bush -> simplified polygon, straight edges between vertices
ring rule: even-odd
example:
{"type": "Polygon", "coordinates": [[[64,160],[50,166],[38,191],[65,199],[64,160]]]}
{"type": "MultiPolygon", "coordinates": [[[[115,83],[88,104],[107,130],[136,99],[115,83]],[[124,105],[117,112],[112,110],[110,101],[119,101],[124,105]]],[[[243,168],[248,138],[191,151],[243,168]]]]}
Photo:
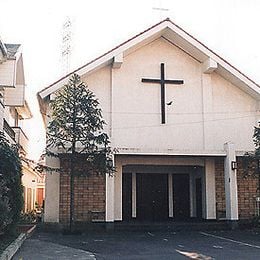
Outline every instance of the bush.
{"type": "Polygon", "coordinates": [[[25,213],[22,213],[21,216],[20,223],[27,224],[31,224],[36,222],[37,220],[37,215],[35,210],[30,211],[25,213]]]}
{"type": "Polygon", "coordinates": [[[15,228],[20,218],[21,211],[23,207],[23,191],[21,182],[22,170],[21,160],[20,160],[17,147],[11,146],[5,138],[3,134],[0,131],[0,195],[0,233],[9,232],[15,228]]]}

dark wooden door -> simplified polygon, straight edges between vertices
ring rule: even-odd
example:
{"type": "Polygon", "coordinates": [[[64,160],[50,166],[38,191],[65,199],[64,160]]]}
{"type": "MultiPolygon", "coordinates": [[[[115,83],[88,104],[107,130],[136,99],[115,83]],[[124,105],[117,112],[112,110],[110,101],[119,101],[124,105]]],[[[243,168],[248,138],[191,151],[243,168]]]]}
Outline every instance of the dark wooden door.
{"type": "Polygon", "coordinates": [[[44,194],[44,189],[42,188],[37,188],[37,202],[40,208],[43,206],[44,194]]]}
{"type": "Polygon", "coordinates": [[[202,218],[202,183],[201,178],[197,178],[199,179],[196,179],[196,217],[200,219],[202,218]]]}
{"type": "Polygon", "coordinates": [[[123,219],[124,221],[128,221],[131,220],[132,216],[132,173],[123,173],[122,188],[122,193],[123,211],[123,219]]]}
{"type": "Polygon", "coordinates": [[[168,174],[151,174],[143,173],[136,175],[137,189],[137,219],[143,221],[163,221],[168,219],[168,174]]]}
{"type": "Polygon", "coordinates": [[[173,197],[174,219],[179,220],[185,220],[189,218],[190,218],[190,198],[189,175],[187,174],[174,174],[173,177],[173,197]]]}

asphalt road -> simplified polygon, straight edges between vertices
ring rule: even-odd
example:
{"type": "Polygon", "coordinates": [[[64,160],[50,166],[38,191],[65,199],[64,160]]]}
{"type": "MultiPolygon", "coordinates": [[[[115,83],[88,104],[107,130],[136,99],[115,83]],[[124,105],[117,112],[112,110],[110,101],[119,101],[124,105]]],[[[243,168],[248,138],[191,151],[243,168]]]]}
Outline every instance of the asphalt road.
{"type": "Polygon", "coordinates": [[[130,232],[98,232],[80,235],[65,235],[50,233],[35,233],[32,238],[26,240],[24,244],[13,259],[18,260],[24,260],[59,259],[114,259],[136,259],[140,260],[145,259],[161,259],[223,259],[236,260],[241,259],[245,260],[250,259],[260,259],[260,234],[257,230],[239,231],[234,231],[200,232],[196,231],[188,232],[130,232]]]}

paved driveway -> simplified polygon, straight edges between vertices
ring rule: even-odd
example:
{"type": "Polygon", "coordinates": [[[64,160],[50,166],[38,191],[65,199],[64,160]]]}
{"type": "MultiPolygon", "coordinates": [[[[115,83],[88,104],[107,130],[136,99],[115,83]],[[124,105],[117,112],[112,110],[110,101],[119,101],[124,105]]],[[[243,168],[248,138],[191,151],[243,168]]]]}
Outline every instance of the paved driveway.
{"type": "Polygon", "coordinates": [[[191,232],[121,232],[99,232],[73,236],[49,233],[37,233],[31,238],[26,241],[14,258],[19,260],[42,259],[109,259],[113,260],[120,259],[150,259],[227,259],[232,260],[245,259],[260,259],[260,234],[256,231],[235,231],[199,232],[195,231],[191,232]]]}

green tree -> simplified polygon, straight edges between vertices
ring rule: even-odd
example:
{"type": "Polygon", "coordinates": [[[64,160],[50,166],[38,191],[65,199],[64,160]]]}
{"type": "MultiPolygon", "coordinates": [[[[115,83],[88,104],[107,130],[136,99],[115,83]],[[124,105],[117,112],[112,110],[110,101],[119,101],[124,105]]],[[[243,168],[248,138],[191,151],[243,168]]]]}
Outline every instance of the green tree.
{"type": "Polygon", "coordinates": [[[21,182],[22,170],[21,160],[20,160],[17,147],[15,146],[11,146],[5,138],[3,133],[0,132],[0,193],[0,232],[6,232],[14,229],[20,218],[21,211],[23,207],[23,190],[21,182]]]}
{"type": "Polygon", "coordinates": [[[243,157],[242,160],[242,166],[244,173],[244,177],[251,176],[258,178],[258,186],[256,192],[258,193],[258,197],[260,197],[260,124],[257,124],[259,125],[254,127],[253,141],[255,146],[255,150],[252,152],[246,152],[243,157]]]}
{"type": "Polygon", "coordinates": [[[85,83],[81,81],[80,77],[76,74],[73,74],[67,83],[56,93],[54,100],[50,102],[51,108],[51,120],[48,125],[47,130],[47,155],[53,156],[57,156],[59,155],[53,152],[53,148],[57,149],[64,154],[69,154],[70,166],[70,229],[71,231],[74,219],[74,179],[75,175],[86,174],[86,171],[79,172],[81,171],[76,166],[78,155],[83,155],[89,166],[88,170],[88,174],[94,173],[112,175],[115,170],[112,161],[112,151],[109,145],[110,144],[108,136],[103,130],[105,123],[102,117],[102,113],[99,107],[99,102],[92,91],[90,91],[85,83]]]}

